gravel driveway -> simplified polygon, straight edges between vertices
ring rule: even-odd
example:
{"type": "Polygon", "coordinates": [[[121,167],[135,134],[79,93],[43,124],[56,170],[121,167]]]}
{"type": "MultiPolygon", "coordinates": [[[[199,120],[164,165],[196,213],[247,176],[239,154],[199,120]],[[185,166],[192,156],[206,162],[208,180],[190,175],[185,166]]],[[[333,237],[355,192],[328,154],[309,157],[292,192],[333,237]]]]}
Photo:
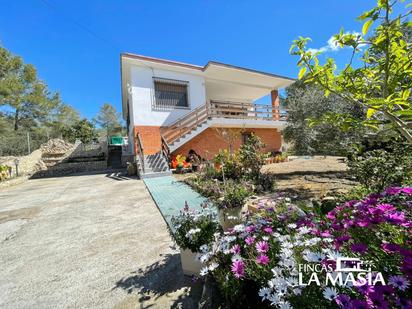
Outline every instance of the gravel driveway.
{"type": "Polygon", "coordinates": [[[190,287],[190,280],[183,276],[180,266],[180,257],[166,229],[166,225],[153,202],[142,181],[128,178],[117,174],[97,174],[32,180],[20,185],[0,190],[0,308],[148,308],[193,307],[192,300],[197,290],[190,287]]]}

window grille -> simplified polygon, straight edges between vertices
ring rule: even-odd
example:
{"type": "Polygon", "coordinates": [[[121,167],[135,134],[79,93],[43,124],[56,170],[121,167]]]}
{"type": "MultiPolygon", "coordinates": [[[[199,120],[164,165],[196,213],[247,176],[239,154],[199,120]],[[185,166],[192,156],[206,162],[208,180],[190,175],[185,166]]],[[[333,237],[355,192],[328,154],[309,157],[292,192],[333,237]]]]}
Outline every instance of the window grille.
{"type": "Polygon", "coordinates": [[[157,109],[170,109],[189,108],[188,91],[188,82],[161,78],[154,78],[154,102],[153,107],[157,109]]]}

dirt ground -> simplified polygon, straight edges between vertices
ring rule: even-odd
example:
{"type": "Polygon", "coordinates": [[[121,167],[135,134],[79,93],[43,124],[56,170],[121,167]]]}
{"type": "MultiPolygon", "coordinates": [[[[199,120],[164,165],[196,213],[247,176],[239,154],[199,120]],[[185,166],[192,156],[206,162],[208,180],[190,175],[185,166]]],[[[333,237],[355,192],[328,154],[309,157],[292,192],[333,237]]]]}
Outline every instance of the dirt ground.
{"type": "Polygon", "coordinates": [[[263,172],[269,172],[275,175],[276,181],[277,189],[281,191],[286,191],[296,195],[303,199],[317,198],[321,198],[330,193],[345,193],[356,184],[347,174],[347,166],[343,157],[319,156],[308,158],[298,158],[287,162],[265,165],[262,169],[263,172]]]}
{"type": "Polygon", "coordinates": [[[0,190],[0,308],[168,308],[175,307],[192,308],[194,300],[198,297],[201,289],[198,284],[193,284],[189,278],[183,276],[180,264],[180,255],[168,233],[165,223],[153,202],[142,181],[125,177],[116,173],[29,180],[25,183],[0,190]]]}
{"type": "MultiPolygon", "coordinates": [[[[345,193],[356,185],[356,182],[347,175],[347,166],[343,157],[323,156],[315,156],[306,158],[296,158],[288,162],[270,164],[262,167],[262,172],[268,172],[276,176],[276,186],[277,190],[286,192],[301,199],[321,198],[332,193],[345,193]]],[[[194,173],[187,173],[185,174],[173,174],[177,179],[181,181],[189,177],[193,177],[194,173]]]]}

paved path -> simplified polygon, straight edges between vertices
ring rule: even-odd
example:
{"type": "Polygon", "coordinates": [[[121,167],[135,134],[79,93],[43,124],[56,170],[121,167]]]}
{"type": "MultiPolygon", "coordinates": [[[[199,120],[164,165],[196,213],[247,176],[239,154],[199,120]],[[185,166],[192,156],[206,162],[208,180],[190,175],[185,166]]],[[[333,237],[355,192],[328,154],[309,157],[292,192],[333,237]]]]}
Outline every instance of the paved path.
{"type": "Polygon", "coordinates": [[[153,198],[167,223],[170,225],[170,220],[172,216],[178,215],[180,211],[184,206],[186,201],[191,209],[201,209],[201,204],[207,200],[194,191],[187,185],[181,182],[178,182],[173,176],[164,176],[166,177],[148,178],[144,180],[144,181],[153,198]]]}
{"type": "Polygon", "coordinates": [[[167,308],[182,304],[186,308],[192,308],[192,298],[186,296],[197,291],[188,287],[188,279],[183,276],[180,265],[180,257],[167,231],[166,225],[141,180],[130,179],[116,174],[77,176],[32,180],[20,185],[0,190],[0,308],[167,308]]]}

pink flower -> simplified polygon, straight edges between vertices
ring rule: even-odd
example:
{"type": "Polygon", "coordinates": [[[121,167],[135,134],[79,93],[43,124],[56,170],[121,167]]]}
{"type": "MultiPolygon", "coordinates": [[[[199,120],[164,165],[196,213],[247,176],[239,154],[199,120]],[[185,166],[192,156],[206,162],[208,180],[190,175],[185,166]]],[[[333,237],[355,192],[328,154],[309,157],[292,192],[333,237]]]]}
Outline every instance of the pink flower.
{"type": "Polygon", "coordinates": [[[257,242],[255,246],[258,252],[261,253],[266,253],[269,249],[269,244],[265,241],[260,241],[258,242],[257,242]]]}
{"type": "Polygon", "coordinates": [[[235,244],[230,250],[231,253],[236,254],[240,254],[241,249],[239,245],[237,244],[235,244]]]}
{"type": "Polygon", "coordinates": [[[246,232],[251,233],[255,231],[255,226],[254,225],[250,225],[245,228],[246,232]]]}
{"type": "Polygon", "coordinates": [[[412,195],[412,187],[407,187],[405,188],[404,188],[401,190],[403,194],[404,193],[408,195],[412,195]]]}
{"type": "Polygon", "coordinates": [[[256,262],[259,264],[263,265],[267,265],[269,262],[270,261],[268,256],[264,254],[259,255],[256,259],[256,262]]]}
{"type": "Polygon", "coordinates": [[[393,205],[389,204],[380,204],[375,207],[385,213],[387,212],[394,211],[395,209],[395,207],[393,205]]]}
{"type": "Polygon", "coordinates": [[[254,243],[255,239],[254,237],[250,236],[249,236],[245,239],[245,243],[248,245],[252,245],[254,243]]]}
{"type": "Polygon", "coordinates": [[[273,232],[272,228],[268,226],[269,227],[266,227],[262,230],[265,232],[269,234],[271,234],[273,232]]]}
{"type": "Polygon", "coordinates": [[[232,262],[231,270],[235,277],[239,279],[240,278],[244,276],[244,270],[245,266],[243,261],[241,260],[236,260],[232,262]]]}

